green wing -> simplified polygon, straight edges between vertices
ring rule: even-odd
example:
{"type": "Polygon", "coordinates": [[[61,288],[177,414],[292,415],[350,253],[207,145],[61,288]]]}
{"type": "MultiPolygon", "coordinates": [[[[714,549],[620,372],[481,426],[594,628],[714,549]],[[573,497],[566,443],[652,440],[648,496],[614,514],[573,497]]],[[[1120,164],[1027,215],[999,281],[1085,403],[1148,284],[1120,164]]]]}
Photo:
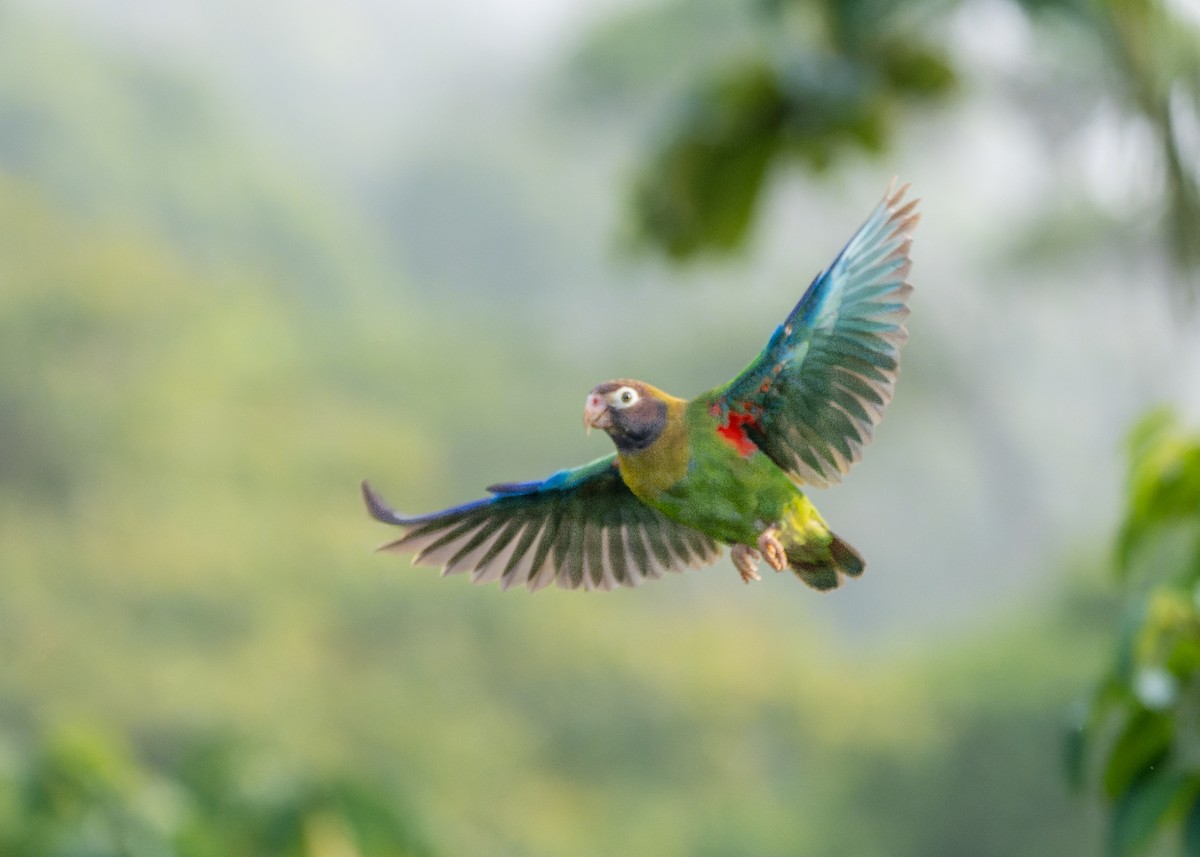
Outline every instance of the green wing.
{"type": "Polygon", "coordinates": [[[904,324],[908,310],[911,233],[917,223],[916,200],[902,205],[908,184],[893,192],[893,188],[826,270],[818,275],[758,358],[726,386],[713,391],[706,397],[723,422],[723,431],[741,432],[797,481],[822,487],[835,483],[858,461],[893,394],[899,367],[899,348],[908,337],[904,324]]]}
{"type": "Polygon", "coordinates": [[[621,479],[613,454],[577,468],[561,471],[542,481],[490,486],[491,497],[422,516],[404,516],[391,509],[363,482],[362,489],[369,512],[377,520],[405,528],[404,536],[380,550],[417,553],[413,563],[443,568],[443,575],[470,571],[476,584],[499,580],[502,588],[523,585],[534,591],[555,581],[561,588],[607,590],[619,586],[636,586],[645,579],[661,577],[664,572],[703,567],[719,558],[720,546],[702,533],[674,522],[638,500],[621,479]]]}

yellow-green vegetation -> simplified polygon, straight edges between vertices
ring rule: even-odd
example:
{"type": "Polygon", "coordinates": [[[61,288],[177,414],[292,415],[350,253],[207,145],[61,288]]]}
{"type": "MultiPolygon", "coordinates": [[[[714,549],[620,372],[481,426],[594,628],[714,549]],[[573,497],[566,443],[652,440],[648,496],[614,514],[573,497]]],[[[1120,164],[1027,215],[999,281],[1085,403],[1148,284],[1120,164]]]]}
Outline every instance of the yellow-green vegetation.
{"type": "MultiPolygon", "coordinates": [[[[190,838],[250,837],[277,812],[291,818],[288,845],[254,845],[254,853],[335,854],[312,843],[346,834],[363,854],[426,853],[389,839],[382,845],[304,790],[349,781],[383,814],[398,813],[433,853],[456,854],[922,854],[1083,854],[1082,809],[1070,803],[1057,782],[1054,743],[1059,709],[1094,660],[1087,635],[1056,628],[1047,615],[947,651],[908,651],[877,661],[833,650],[812,609],[743,588],[728,568],[608,597],[551,592],[529,597],[442,580],[369,552],[381,536],[358,507],[355,480],[382,467],[412,502],[433,498],[461,436],[436,433],[442,417],[408,413],[394,377],[435,346],[413,335],[412,304],[395,308],[397,334],[354,312],[313,317],[257,274],[211,276],[195,270],[148,230],[113,229],[62,213],[29,183],[9,176],[0,189],[0,350],[0,411],[4,416],[0,712],[10,747],[3,830],[13,854],[231,853],[190,838]],[[266,766],[278,792],[218,786],[230,809],[206,809],[180,755],[208,735],[231,736],[236,765],[266,766]],[[42,806],[34,793],[48,777],[65,802],[42,806]],[[112,739],[62,739],[80,724],[112,739]],[[144,833],[158,850],[138,850],[144,833]]],[[[472,408],[447,391],[446,411],[472,408]]]]}
{"type": "MultiPolygon", "coordinates": [[[[356,482],[369,475],[414,511],[463,499],[489,481],[537,477],[572,461],[563,435],[587,386],[553,349],[500,329],[481,310],[453,309],[411,289],[339,198],[285,163],[262,155],[216,107],[187,85],[21,23],[0,4],[0,707],[0,854],[21,857],[500,855],[854,855],[858,857],[1066,857],[1097,852],[1091,807],[1066,795],[1058,767],[1061,712],[1104,659],[1110,605],[1085,584],[1047,584],[1045,602],[957,636],[945,631],[889,653],[841,647],[863,629],[831,631],[829,603],[778,577],[746,589],[727,566],[604,597],[552,591],[532,597],[445,580],[369,551],[387,536],[361,511],[356,482]],[[569,420],[542,418],[562,401],[569,420]]],[[[1153,608],[1174,629],[1190,629],[1190,608],[1168,592],[1153,608]]],[[[729,242],[749,224],[745,206],[714,235],[729,242]]],[[[1159,652],[1162,633],[1138,645],[1159,652]]]]}
{"type": "Polygon", "coordinates": [[[1118,565],[1129,590],[1114,661],[1070,736],[1070,771],[1078,785],[1096,786],[1111,804],[1109,852],[1119,857],[1143,853],[1157,840],[1166,840],[1168,829],[1182,831],[1182,851],[1189,855],[1200,853],[1200,742],[1196,739],[1200,718],[1200,436],[1183,428],[1172,414],[1162,409],[1146,416],[1131,435],[1127,510],[1116,552],[1118,565]]]}
{"type": "Polygon", "coordinates": [[[122,741],[86,729],[64,728],[51,735],[36,752],[16,756],[8,746],[0,772],[0,849],[11,857],[43,857],[47,855],[123,855],[129,857],[176,854],[188,857],[224,857],[231,854],[252,854],[264,857],[335,857],[365,853],[401,857],[417,857],[431,853],[387,793],[373,792],[357,783],[333,779],[318,780],[296,771],[264,763],[230,742],[212,738],[189,741],[149,742],[152,762],[142,764],[122,741]]]}

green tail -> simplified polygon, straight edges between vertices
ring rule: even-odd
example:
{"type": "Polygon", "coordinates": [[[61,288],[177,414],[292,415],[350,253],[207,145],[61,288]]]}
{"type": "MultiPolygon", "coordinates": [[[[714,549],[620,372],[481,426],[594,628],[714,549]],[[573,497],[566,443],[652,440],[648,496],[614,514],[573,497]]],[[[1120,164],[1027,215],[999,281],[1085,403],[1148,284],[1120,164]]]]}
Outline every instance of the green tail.
{"type": "Polygon", "coordinates": [[[843,576],[859,577],[865,569],[865,561],[855,549],[835,535],[830,534],[832,538],[823,556],[815,556],[811,546],[803,544],[785,546],[790,567],[800,580],[817,590],[824,591],[835,589],[840,585],[843,576]]]}

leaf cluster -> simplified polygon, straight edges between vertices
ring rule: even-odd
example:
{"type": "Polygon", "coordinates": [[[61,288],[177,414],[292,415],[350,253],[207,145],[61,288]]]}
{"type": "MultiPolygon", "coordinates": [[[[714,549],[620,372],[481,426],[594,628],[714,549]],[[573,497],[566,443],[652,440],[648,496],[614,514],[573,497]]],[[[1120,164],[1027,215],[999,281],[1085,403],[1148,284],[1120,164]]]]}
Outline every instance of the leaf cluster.
{"type": "Polygon", "coordinates": [[[650,157],[635,187],[635,215],[639,232],[674,258],[686,258],[706,249],[728,251],[743,243],[772,165],[783,158],[798,159],[815,171],[825,170],[850,149],[881,152],[893,131],[901,102],[942,96],[951,90],[956,78],[945,51],[929,42],[903,12],[906,5],[885,0],[827,0],[821,3],[771,2],[757,7],[757,24],[767,32],[756,51],[707,72],[690,95],[683,99],[664,142],[650,157]]]}
{"type": "MultiPolygon", "coordinates": [[[[772,171],[793,162],[819,174],[852,152],[880,155],[895,137],[903,115],[917,104],[945,104],[971,70],[949,49],[948,25],[958,4],[931,0],[907,4],[890,0],[762,0],[742,5],[750,33],[738,55],[723,52],[694,71],[686,93],[662,111],[669,117],[659,143],[645,155],[632,191],[633,224],[639,239],[675,259],[689,259],[706,252],[727,253],[745,243],[772,171]]],[[[1159,204],[1162,240],[1185,284],[1200,270],[1200,168],[1196,143],[1200,102],[1200,32],[1167,3],[1132,0],[1099,4],[1062,0],[1022,0],[1016,4],[1031,24],[1052,38],[1056,54],[1063,44],[1074,44],[1083,61],[1069,62],[1072,73],[1091,80],[1096,96],[1118,107],[1128,118],[1151,131],[1164,178],[1159,204]]],[[[1022,73],[1038,81],[1036,86],[1016,85],[1018,108],[1035,115],[1040,93],[1054,88],[1063,65],[1058,55],[1050,64],[1027,56],[1022,73]]],[[[1047,133],[1050,146],[1061,146],[1066,138],[1061,127],[1047,133]]]]}
{"type": "Polygon", "coordinates": [[[1082,706],[1068,741],[1069,773],[1078,787],[1093,781],[1111,804],[1110,853],[1119,857],[1143,853],[1160,832],[1182,822],[1184,854],[1200,854],[1200,434],[1188,434],[1169,412],[1159,410],[1145,417],[1130,435],[1127,508],[1115,550],[1117,568],[1131,592],[1119,629],[1114,664],[1086,706],[1082,706]]]}

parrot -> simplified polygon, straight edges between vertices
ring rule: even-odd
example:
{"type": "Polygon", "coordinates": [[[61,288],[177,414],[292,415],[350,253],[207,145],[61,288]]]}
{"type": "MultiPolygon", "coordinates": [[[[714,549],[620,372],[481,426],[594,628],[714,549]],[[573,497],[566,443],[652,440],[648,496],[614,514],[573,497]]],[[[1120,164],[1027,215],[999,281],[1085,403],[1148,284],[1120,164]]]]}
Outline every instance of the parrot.
{"type": "Polygon", "coordinates": [[[828,267],[817,275],[760,353],[734,380],[690,400],[680,399],[644,382],[622,378],[597,385],[585,396],[584,427],[606,432],[616,452],[541,480],[491,485],[487,497],[436,512],[409,516],[392,509],[364,480],[360,486],[369,515],[380,522],[402,528],[402,536],[379,550],[415,554],[413,564],[442,568],[443,575],[469,572],[473,581],[536,591],[554,582],[560,588],[601,591],[634,586],[672,571],[709,566],[728,545],[734,567],[746,584],[761,579],[756,569],[763,560],[778,573],[787,569],[813,589],[826,592],[863,573],[866,562],[852,546],[833,533],[803,489],[835,485],[858,462],[894,392],[909,309],[912,234],[920,217],[917,200],[905,201],[910,185],[897,188],[894,178],[879,204],[828,267]]]}

